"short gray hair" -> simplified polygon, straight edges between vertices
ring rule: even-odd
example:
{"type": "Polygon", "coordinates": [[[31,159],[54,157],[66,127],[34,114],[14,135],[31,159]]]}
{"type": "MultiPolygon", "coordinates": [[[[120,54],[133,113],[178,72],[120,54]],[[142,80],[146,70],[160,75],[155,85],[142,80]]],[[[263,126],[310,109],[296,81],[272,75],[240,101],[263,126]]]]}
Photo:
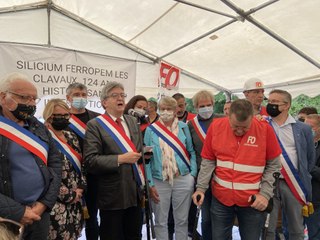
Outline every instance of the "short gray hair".
{"type": "Polygon", "coordinates": [[[165,96],[161,98],[158,105],[159,107],[159,109],[162,105],[166,105],[174,108],[175,110],[177,107],[177,102],[173,97],[165,96]]]}
{"type": "Polygon", "coordinates": [[[120,89],[124,90],[124,86],[120,83],[119,82],[111,81],[112,82],[108,82],[103,88],[101,92],[101,94],[100,98],[101,102],[106,99],[111,90],[115,88],[122,88],[120,89]]]}
{"type": "Polygon", "coordinates": [[[31,83],[31,82],[27,76],[23,74],[15,72],[13,72],[3,77],[0,84],[0,90],[1,92],[5,92],[9,90],[10,90],[12,83],[13,83],[18,80],[23,80],[31,83]]]}
{"type": "Polygon", "coordinates": [[[65,94],[70,95],[71,91],[74,89],[78,89],[87,91],[87,86],[81,83],[77,82],[71,84],[67,87],[66,92],[67,93],[65,94]]]}
{"type": "Polygon", "coordinates": [[[292,98],[291,94],[287,91],[279,89],[272,89],[274,90],[270,91],[269,95],[274,94],[278,94],[282,95],[283,98],[285,103],[289,103],[290,107],[291,106],[292,98]]]}

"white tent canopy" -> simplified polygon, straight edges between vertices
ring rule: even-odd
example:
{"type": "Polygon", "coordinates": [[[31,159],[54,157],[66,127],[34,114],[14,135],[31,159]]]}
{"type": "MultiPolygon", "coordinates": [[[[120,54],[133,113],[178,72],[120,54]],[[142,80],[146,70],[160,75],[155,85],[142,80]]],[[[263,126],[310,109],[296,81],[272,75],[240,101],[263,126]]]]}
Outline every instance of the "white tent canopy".
{"type": "Polygon", "coordinates": [[[310,0],[271,0],[193,0],[186,1],[158,0],[79,0],[75,1],[59,0],[38,1],[32,0],[0,0],[0,42],[7,43],[27,44],[61,48],[98,54],[137,61],[136,84],[136,94],[143,94],[148,97],[157,95],[158,62],[162,60],[180,68],[182,73],[179,91],[190,97],[199,89],[209,89],[216,93],[221,90],[236,93],[240,93],[245,80],[254,77],[260,78],[269,90],[276,87],[288,90],[295,96],[303,93],[313,97],[319,94],[320,78],[320,17],[319,13],[320,1],[310,0]]]}

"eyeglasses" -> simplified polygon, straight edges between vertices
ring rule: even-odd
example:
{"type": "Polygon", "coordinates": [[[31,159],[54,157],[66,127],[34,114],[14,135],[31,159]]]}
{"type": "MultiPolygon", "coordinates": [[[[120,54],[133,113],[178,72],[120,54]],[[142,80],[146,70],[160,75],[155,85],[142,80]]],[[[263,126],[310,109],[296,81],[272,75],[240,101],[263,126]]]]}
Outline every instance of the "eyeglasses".
{"type": "Polygon", "coordinates": [[[0,217],[0,232],[5,231],[6,231],[8,237],[10,237],[7,239],[12,239],[12,238],[21,240],[23,236],[24,228],[24,226],[23,225],[19,223],[9,219],[5,219],[0,217]]]}
{"type": "Polygon", "coordinates": [[[36,98],[31,96],[22,95],[11,91],[6,91],[9,93],[14,95],[18,97],[21,101],[22,102],[26,104],[27,104],[33,101],[37,104],[41,100],[40,98],[36,98]]]}
{"type": "Polygon", "coordinates": [[[107,98],[112,97],[114,99],[118,99],[119,97],[124,98],[128,97],[127,96],[127,94],[125,93],[113,93],[108,96],[107,97],[107,98]]]}
{"type": "Polygon", "coordinates": [[[56,118],[62,119],[63,118],[68,120],[69,118],[70,120],[71,115],[69,114],[52,114],[53,117],[56,118]]]}

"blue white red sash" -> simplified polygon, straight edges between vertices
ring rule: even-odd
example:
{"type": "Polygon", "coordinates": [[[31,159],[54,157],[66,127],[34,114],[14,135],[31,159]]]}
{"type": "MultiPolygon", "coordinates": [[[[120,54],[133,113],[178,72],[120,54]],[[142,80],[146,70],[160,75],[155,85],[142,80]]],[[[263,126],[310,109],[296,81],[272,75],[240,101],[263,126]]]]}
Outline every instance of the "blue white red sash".
{"type": "Polygon", "coordinates": [[[151,129],[153,131],[164,141],[175,151],[187,166],[191,172],[190,163],[190,157],[188,152],[186,148],[177,136],[176,136],[171,132],[159,121],[157,121],[149,126],[151,129]]]}
{"type": "Polygon", "coordinates": [[[32,133],[26,129],[22,127],[16,123],[2,116],[0,116],[0,134],[4,136],[18,144],[29,151],[34,154],[38,157],[47,165],[48,149],[49,149],[48,145],[44,142],[37,136],[32,133]]]}
{"type": "Polygon", "coordinates": [[[206,129],[204,125],[200,122],[199,121],[197,117],[196,117],[189,121],[192,123],[192,124],[198,136],[202,143],[203,143],[206,136],[207,129],[206,129]]]}
{"type": "Polygon", "coordinates": [[[60,138],[50,129],[49,130],[55,142],[57,147],[62,154],[64,154],[71,163],[74,168],[80,177],[81,173],[81,170],[82,156],[76,151],[68,144],[66,143],[60,138]]]}
{"type": "MultiPolygon", "coordinates": [[[[283,176],[287,184],[294,196],[300,203],[300,204],[305,205],[307,204],[307,193],[306,189],[303,184],[303,183],[300,178],[298,172],[291,161],[287,153],[278,136],[277,137],[280,146],[282,150],[282,154],[280,155],[281,165],[282,163],[281,173],[283,176]]],[[[269,124],[273,127],[270,121],[269,120],[269,124]]]]}
{"type": "Polygon", "coordinates": [[[82,122],[79,118],[72,114],[69,120],[70,123],[69,126],[75,133],[83,139],[85,135],[86,127],[85,123],[82,122]]]}
{"type": "MultiPolygon", "coordinates": [[[[113,139],[119,147],[123,153],[132,152],[137,152],[135,145],[122,129],[117,125],[115,121],[111,118],[105,114],[103,114],[95,118],[97,121],[104,129],[113,139]]],[[[138,165],[136,162],[134,165],[133,163],[133,168],[135,176],[135,178],[139,186],[142,187],[145,185],[145,180],[143,172],[144,172],[143,167],[142,165],[138,165]]]]}

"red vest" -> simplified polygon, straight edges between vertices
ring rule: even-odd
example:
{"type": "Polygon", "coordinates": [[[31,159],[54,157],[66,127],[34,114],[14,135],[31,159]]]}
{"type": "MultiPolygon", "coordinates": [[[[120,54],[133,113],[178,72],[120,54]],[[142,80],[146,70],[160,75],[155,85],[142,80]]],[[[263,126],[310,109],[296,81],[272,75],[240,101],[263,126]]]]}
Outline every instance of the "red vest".
{"type": "Polygon", "coordinates": [[[230,127],[230,124],[228,118],[220,118],[222,119],[217,119],[211,129],[213,133],[211,146],[213,152],[216,157],[216,166],[214,176],[212,180],[212,193],[220,202],[227,206],[237,205],[240,206],[249,206],[248,200],[250,196],[259,192],[261,179],[266,163],[266,149],[267,125],[266,123],[262,123],[253,118],[250,129],[239,141],[230,127]]]}

